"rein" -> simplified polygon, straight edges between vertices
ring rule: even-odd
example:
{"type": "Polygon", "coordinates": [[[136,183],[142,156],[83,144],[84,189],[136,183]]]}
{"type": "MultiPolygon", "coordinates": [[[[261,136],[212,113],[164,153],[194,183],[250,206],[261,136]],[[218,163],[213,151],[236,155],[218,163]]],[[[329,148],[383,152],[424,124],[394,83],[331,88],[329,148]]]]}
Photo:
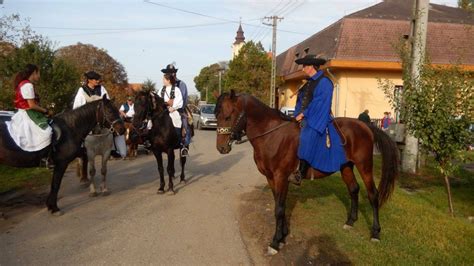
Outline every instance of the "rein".
{"type": "Polygon", "coordinates": [[[92,135],[98,136],[101,135],[105,135],[113,133],[115,131],[114,126],[117,123],[121,121],[121,118],[117,118],[117,119],[111,122],[108,120],[105,114],[105,109],[104,104],[101,100],[101,103],[97,105],[96,116],[97,123],[101,129],[105,128],[104,126],[105,122],[108,122],[110,125],[109,129],[109,133],[101,134],[89,134],[92,135]],[[100,108],[102,105],[102,122],[99,118],[100,108]]]}

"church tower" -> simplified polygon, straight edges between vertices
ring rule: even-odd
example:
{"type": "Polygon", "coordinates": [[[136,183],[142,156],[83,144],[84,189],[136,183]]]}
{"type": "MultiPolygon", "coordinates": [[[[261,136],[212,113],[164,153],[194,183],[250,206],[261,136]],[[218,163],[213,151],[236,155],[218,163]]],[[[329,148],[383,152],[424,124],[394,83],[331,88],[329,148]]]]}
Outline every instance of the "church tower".
{"type": "Polygon", "coordinates": [[[239,22],[239,26],[235,40],[232,46],[232,59],[233,59],[238,55],[240,50],[245,43],[244,30],[243,32],[242,27],[240,23],[239,22]]]}

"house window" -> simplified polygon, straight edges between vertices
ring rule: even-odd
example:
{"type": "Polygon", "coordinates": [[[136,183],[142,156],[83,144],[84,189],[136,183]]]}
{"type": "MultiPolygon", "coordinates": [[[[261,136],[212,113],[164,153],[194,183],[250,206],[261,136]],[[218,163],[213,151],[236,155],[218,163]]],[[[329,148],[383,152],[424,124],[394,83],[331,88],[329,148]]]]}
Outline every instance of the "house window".
{"type": "Polygon", "coordinates": [[[295,58],[298,59],[300,54],[299,53],[295,53],[295,58]]]}
{"type": "MultiPolygon", "coordinates": [[[[394,96],[395,102],[397,107],[400,107],[402,103],[402,99],[403,85],[396,85],[394,89],[394,96]]],[[[400,121],[400,112],[398,109],[395,113],[393,118],[394,118],[397,123],[401,122],[400,121]]]]}
{"type": "Polygon", "coordinates": [[[309,47],[308,47],[304,49],[304,54],[307,55],[309,51],[309,47]]]}

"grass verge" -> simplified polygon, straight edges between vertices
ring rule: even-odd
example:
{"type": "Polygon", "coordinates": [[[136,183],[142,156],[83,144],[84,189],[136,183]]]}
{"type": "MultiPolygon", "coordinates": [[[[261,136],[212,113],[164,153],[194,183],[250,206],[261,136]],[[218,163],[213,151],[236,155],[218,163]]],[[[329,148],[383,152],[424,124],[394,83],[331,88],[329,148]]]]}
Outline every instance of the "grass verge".
{"type": "Polygon", "coordinates": [[[0,194],[13,190],[20,189],[30,189],[34,188],[50,183],[51,177],[51,171],[45,168],[18,168],[0,165],[0,194]]]}

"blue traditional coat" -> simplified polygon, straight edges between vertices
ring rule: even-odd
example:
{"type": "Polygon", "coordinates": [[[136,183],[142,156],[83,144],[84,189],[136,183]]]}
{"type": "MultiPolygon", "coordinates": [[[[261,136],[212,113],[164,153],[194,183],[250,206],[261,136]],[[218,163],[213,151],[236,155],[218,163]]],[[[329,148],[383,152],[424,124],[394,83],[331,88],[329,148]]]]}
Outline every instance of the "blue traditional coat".
{"type": "Polygon", "coordinates": [[[342,145],[341,139],[333,124],[333,119],[330,113],[334,85],[329,78],[323,76],[314,90],[313,96],[305,110],[302,110],[302,105],[305,92],[309,89],[309,83],[322,76],[324,72],[320,70],[313,76],[308,79],[308,84],[299,91],[295,111],[295,116],[302,112],[304,116],[302,123],[302,128],[300,134],[300,144],[298,150],[298,157],[305,160],[314,168],[321,171],[329,173],[339,171],[342,164],[347,162],[344,149],[342,145]],[[329,136],[330,144],[327,144],[327,135],[329,136]]]}

